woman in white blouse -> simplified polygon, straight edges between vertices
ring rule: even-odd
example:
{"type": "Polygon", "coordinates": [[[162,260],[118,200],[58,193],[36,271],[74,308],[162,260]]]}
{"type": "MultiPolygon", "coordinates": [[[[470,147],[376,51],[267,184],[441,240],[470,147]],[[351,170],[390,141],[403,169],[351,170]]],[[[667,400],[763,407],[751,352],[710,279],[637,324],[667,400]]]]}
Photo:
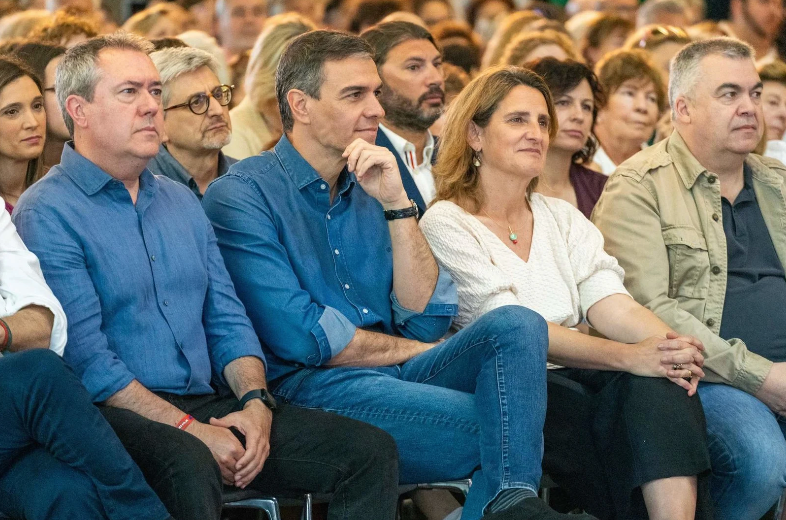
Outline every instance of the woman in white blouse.
{"type": "MultiPolygon", "coordinates": [[[[631,298],[623,286],[623,272],[614,258],[604,253],[602,235],[576,208],[564,201],[534,193],[538,175],[542,172],[550,137],[556,132],[556,118],[549,92],[539,75],[517,67],[488,69],[465,88],[449,109],[434,173],[438,192],[436,202],[425,214],[420,224],[438,262],[451,273],[459,291],[459,312],[455,325],[462,328],[495,307],[520,304],[541,313],[549,323],[549,361],[569,368],[558,369],[562,375],[585,385],[593,394],[592,431],[581,432],[592,437],[602,463],[597,468],[582,468],[588,479],[606,479],[616,518],[691,519],[711,513],[704,505],[707,478],[695,476],[709,472],[703,412],[695,390],[703,371],[702,344],[691,337],[682,337],[631,298]],[[588,324],[610,339],[601,339],[574,330],[588,324]]],[[[553,417],[567,414],[569,403],[555,401],[549,393],[549,412],[553,417]]],[[[572,417],[562,417],[567,425],[572,417]]]]}

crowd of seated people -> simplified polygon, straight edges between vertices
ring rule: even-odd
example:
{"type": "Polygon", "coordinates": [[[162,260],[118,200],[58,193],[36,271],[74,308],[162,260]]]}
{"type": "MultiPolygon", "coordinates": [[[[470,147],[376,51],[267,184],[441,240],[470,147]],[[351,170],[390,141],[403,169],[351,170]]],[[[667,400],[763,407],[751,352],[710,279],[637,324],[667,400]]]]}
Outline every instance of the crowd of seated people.
{"type": "Polygon", "coordinates": [[[434,520],[779,520],[786,497],[786,130],[786,56],[780,55],[786,17],[781,0],[729,0],[722,15],[701,0],[506,1],[498,0],[158,0],[138,9],[92,0],[7,0],[0,4],[0,457],[0,519],[220,520],[226,492],[236,488],[276,497],[325,496],[314,518],[353,520],[415,518],[434,520]],[[420,490],[406,493],[413,505],[402,511],[400,488],[463,479],[472,481],[466,495],[420,490]],[[560,491],[550,503],[538,495],[545,475],[560,491]]]}

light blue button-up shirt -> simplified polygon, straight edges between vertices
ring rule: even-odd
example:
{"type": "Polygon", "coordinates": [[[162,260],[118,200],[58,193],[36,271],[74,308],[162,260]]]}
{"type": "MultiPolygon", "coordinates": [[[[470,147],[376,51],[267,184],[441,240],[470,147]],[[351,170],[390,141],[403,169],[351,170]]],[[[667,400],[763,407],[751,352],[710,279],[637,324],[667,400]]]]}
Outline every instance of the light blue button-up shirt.
{"type": "Polygon", "coordinates": [[[322,366],[343,350],[352,339],[357,328],[403,336],[422,341],[436,341],[446,333],[458,308],[457,291],[448,273],[441,270],[433,295],[422,314],[403,308],[393,292],[393,265],[391,239],[381,204],[363,191],[353,175],[344,170],[339,177],[337,194],[331,204],[328,185],[284,136],[272,151],[240,161],[231,167],[228,173],[212,182],[204,195],[203,206],[214,227],[225,262],[267,355],[271,380],[305,366],[322,366]]]}
{"type": "Polygon", "coordinates": [[[211,381],[224,386],[223,369],[233,360],[246,355],[264,359],[261,347],[224,266],[212,228],[195,196],[186,187],[163,177],[153,176],[147,169],[142,172],[136,206],[124,186],[74,150],[69,143],[64,149],[60,164],[24,193],[14,211],[13,219],[24,242],[38,257],[47,282],[63,306],[68,318],[68,340],[63,357],[80,377],[96,402],[103,401],[136,379],[149,390],[194,395],[212,393],[211,381]]]}

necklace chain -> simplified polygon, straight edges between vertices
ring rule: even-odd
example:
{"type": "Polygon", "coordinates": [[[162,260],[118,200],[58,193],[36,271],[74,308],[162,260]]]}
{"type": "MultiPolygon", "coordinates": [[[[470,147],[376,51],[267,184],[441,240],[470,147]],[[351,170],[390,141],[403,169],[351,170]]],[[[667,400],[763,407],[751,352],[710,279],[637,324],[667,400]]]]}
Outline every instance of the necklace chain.
{"type": "MultiPolygon", "coordinates": [[[[514,245],[518,243],[518,236],[513,230],[509,222],[508,223],[506,219],[507,227],[509,233],[508,237],[514,245]]],[[[481,212],[492,221],[492,222],[500,227],[503,227],[492,217],[488,214],[485,210],[481,209],[481,212]]]]}

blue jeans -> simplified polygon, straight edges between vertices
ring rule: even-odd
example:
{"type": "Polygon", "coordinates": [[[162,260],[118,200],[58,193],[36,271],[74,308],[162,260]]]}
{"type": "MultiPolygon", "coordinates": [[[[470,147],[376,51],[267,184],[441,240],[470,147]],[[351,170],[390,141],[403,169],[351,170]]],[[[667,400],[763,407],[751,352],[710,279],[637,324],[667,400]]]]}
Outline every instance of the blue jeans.
{"type": "Polygon", "coordinates": [[[276,383],[274,393],[294,406],[319,408],[370,423],[388,432],[398,443],[401,483],[419,483],[472,477],[473,483],[461,519],[470,520],[480,518],[486,505],[503,489],[524,488],[537,492],[540,483],[546,401],[546,359],[548,336],[546,322],[537,314],[521,306],[508,306],[493,310],[442,343],[400,365],[374,368],[306,368],[276,383]]]}
{"type": "Polygon", "coordinates": [[[780,497],[786,484],[786,421],[776,419],[775,415],[766,405],[750,394],[724,384],[700,383],[699,393],[704,409],[707,424],[708,444],[712,466],[711,494],[715,505],[715,520],[759,520],[780,497]]]}
{"type": "Polygon", "coordinates": [[[48,350],[34,350],[5,356],[0,361],[0,512],[15,518],[24,518],[32,520],[61,519],[162,520],[170,516],[144,479],[142,474],[91,400],[87,392],[78,379],[56,354],[48,350]]]}

